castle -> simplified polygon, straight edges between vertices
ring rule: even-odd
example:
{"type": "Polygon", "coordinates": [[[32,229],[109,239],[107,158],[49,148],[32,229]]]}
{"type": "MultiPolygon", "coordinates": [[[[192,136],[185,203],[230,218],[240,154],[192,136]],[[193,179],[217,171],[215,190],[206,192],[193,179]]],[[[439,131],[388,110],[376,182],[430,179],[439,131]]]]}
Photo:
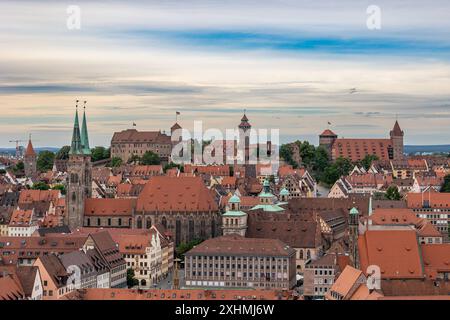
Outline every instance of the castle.
{"type": "Polygon", "coordinates": [[[376,155],[379,160],[399,160],[403,159],[404,145],[404,134],[399,125],[398,121],[396,121],[393,128],[390,132],[390,139],[369,139],[339,138],[334,132],[329,129],[327,129],[319,135],[319,145],[324,147],[327,151],[331,160],[333,161],[340,157],[346,158],[354,162],[362,160],[368,155],[376,155]]]}

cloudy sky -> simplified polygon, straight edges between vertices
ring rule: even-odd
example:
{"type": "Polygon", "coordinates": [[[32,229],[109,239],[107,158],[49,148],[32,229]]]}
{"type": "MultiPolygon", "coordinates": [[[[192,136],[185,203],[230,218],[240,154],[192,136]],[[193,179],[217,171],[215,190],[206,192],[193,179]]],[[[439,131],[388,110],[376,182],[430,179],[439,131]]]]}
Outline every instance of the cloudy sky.
{"type": "Polygon", "coordinates": [[[338,1],[266,0],[207,1],[203,0],[117,1],[100,2],[92,1],[1,1],[0,7],[0,147],[14,146],[7,142],[12,139],[24,139],[32,132],[36,146],[61,146],[70,142],[75,100],[87,100],[92,145],[108,145],[114,131],[130,128],[135,121],[139,130],[168,130],[174,121],[176,109],[181,112],[180,122],[183,127],[192,128],[194,120],[203,120],[205,128],[232,128],[237,125],[245,108],[252,125],[259,128],[279,128],[282,141],[300,139],[318,143],[317,135],[331,122],[331,128],[341,137],[386,137],[397,116],[408,144],[446,144],[450,143],[450,8],[449,0],[421,1],[342,0],[338,1]],[[368,30],[366,23],[368,6],[373,4],[381,8],[381,30],[368,30]],[[78,5],[81,10],[81,29],[67,29],[68,5],[78,5]],[[351,95],[350,88],[357,88],[351,95]]]}

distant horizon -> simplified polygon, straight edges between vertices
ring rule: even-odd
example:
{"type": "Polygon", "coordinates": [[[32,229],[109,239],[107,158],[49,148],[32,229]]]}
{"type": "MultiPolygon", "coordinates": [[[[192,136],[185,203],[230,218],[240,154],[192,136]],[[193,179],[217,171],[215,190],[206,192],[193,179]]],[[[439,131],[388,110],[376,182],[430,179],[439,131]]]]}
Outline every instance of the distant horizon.
{"type": "Polygon", "coordinates": [[[68,27],[68,4],[58,1],[20,1],[4,0],[2,4],[0,34],[1,45],[8,50],[0,51],[0,145],[8,146],[10,140],[26,139],[31,132],[36,145],[66,145],[70,142],[76,99],[87,100],[88,125],[92,145],[108,144],[113,132],[129,128],[134,121],[140,130],[169,129],[175,120],[175,112],[180,112],[181,125],[190,128],[195,120],[203,120],[205,127],[223,129],[236,127],[245,109],[252,125],[259,128],[279,128],[284,141],[298,139],[317,144],[319,135],[330,121],[333,130],[341,137],[387,138],[396,118],[405,132],[405,145],[450,144],[450,56],[450,2],[437,0],[432,4],[417,0],[405,2],[378,0],[375,5],[380,9],[380,28],[368,28],[370,1],[344,0],[340,1],[272,0],[225,1],[198,0],[174,1],[111,1],[106,5],[100,1],[78,1],[75,7],[80,8],[79,29],[68,27]]]}

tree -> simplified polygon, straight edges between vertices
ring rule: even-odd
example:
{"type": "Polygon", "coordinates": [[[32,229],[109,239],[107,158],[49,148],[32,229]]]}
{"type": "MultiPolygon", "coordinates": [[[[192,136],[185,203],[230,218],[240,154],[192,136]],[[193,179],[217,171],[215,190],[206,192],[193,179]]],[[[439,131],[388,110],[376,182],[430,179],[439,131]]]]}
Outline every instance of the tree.
{"type": "Polygon", "coordinates": [[[292,146],[289,144],[282,144],[279,151],[280,155],[280,157],[287,163],[291,165],[295,168],[299,166],[298,165],[293,159],[293,153],[292,146]]]}
{"type": "Polygon", "coordinates": [[[47,184],[43,182],[36,182],[38,183],[34,183],[32,187],[33,190],[49,190],[50,188],[51,187],[47,184]]]}
{"type": "Polygon", "coordinates": [[[60,184],[56,184],[58,185],[55,185],[50,189],[55,190],[60,190],[62,195],[65,195],[66,194],[66,190],[64,185],[60,184]]]}
{"type": "Polygon", "coordinates": [[[56,155],[52,152],[48,151],[42,151],[41,153],[40,151],[37,161],[37,167],[39,171],[44,172],[52,169],[53,167],[55,156],[56,155]]]}
{"type": "Polygon", "coordinates": [[[444,182],[441,189],[441,192],[446,193],[450,193],[450,174],[444,177],[444,182]]]}
{"type": "Polygon", "coordinates": [[[140,160],[140,164],[143,165],[156,165],[160,164],[160,160],[158,155],[155,153],[151,151],[146,151],[140,160]]]}
{"type": "Polygon", "coordinates": [[[19,161],[12,169],[12,171],[15,173],[13,174],[23,173],[24,171],[24,163],[21,161],[19,161]]]}
{"type": "Polygon", "coordinates": [[[134,154],[128,159],[127,163],[130,164],[134,164],[140,161],[140,157],[138,155],[134,154]]]}
{"type": "Polygon", "coordinates": [[[176,248],[176,254],[177,258],[182,259],[184,254],[190,250],[195,246],[199,244],[204,240],[201,239],[195,239],[187,243],[182,243],[178,246],[176,248]]]}
{"type": "Polygon", "coordinates": [[[378,156],[369,154],[365,156],[363,160],[361,160],[361,164],[367,171],[371,166],[373,161],[379,160],[378,156]]]}
{"type": "Polygon", "coordinates": [[[330,185],[334,184],[341,176],[345,176],[349,174],[349,173],[353,167],[352,163],[348,158],[338,157],[335,162],[326,167],[323,173],[320,177],[320,180],[325,183],[325,184],[330,185]]]}
{"type": "Polygon", "coordinates": [[[133,269],[131,268],[127,270],[127,284],[128,288],[131,288],[138,285],[139,283],[139,282],[135,277],[135,273],[133,269]]]}
{"type": "Polygon", "coordinates": [[[56,154],[55,158],[59,160],[67,160],[69,158],[70,148],[72,147],[68,146],[63,146],[56,154]]]}
{"type": "Polygon", "coordinates": [[[110,157],[110,150],[111,149],[100,146],[97,146],[91,150],[91,154],[92,162],[95,162],[103,160],[111,158],[110,157]]]}
{"type": "Polygon", "coordinates": [[[298,144],[302,161],[306,166],[311,166],[314,160],[315,156],[315,152],[316,150],[314,146],[307,141],[301,142],[296,140],[296,144],[298,144]]]}
{"type": "Polygon", "coordinates": [[[121,166],[123,162],[121,158],[117,157],[113,157],[111,160],[110,165],[111,163],[111,167],[116,168],[121,166]]]}
{"type": "Polygon", "coordinates": [[[315,149],[313,162],[312,163],[312,167],[315,172],[323,172],[327,166],[329,166],[330,163],[327,150],[322,146],[320,146],[315,149]]]}
{"type": "Polygon", "coordinates": [[[176,164],[172,162],[171,162],[167,164],[163,167],[163,169],[164,173],[168,172],[166,171],[172,168],[177,168],[181,171],[182,171],[182,167],[183,168],[181,164],[176,164]]]}
{"type": "Polygon", "coordinates": [[[386,198],[389,200],[400,200],[401,198],[401,196],[398,190],[397,186],[393,185],[389,187],[386,192],[386,198]]]}

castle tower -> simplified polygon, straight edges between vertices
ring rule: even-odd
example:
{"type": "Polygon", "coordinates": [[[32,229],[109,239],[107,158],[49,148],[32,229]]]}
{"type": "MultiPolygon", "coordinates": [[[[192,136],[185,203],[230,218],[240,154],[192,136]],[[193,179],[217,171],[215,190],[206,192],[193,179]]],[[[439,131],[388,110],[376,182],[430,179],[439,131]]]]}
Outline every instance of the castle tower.
{"type": "Polygon", "coordinates": [[[358,236],[359,216],[359,211],[354,207],[350,210],[349,215],[348,221],[349,235],[349,243],[350,257],[354,267],[358,269],[359,268],[359,264],[358,241],[358,236]]]}
{"type": "Polygon", "coordinates": [[[238,234],[244,237],[246,232],[247,226],[247,213],[240,211],[240,199],[237,195],[233,195],[228,202],[228,210],[224,213],[222,217],[222,221],[223,235],[234,234],[238,234]]]}
{"type": "Polygon", "coordinates": [[[68,179],[66,200],[67,212],[65,219],[65,224],[69,226],[71,229],[81,227],[83,226],[85,201],[88,198],[92,196],[92,173],[91,154],[89,146],[89,141],[85,111],[83,115],[83,126],[80,132],[78,113],[78,108],[76,109],[75,119],[71,147],[69,154],[68,169],[68,179]]]}
{"type": "Polygon", "coordinates": [[[329,129],[325,129],[319,136],[319,146],[321,146],[325,148],[326,149],[329,156],[330,161],[332,157],[332,147],[334,143],[337,138],[337,136],[334,132],[329,129]]]}
{"type": "Polygon", "coordinates": [[[393,130],[390,131],[390,138],[392,142],[393,148],[393,159],[395,160],[399,160],[403,159],[404,145],[404,133],[401,129],[397,120],[396,121],[394,125],[393,130]]]}
{"type": "Polygon", "coordinates": [[[244,156],[245,154],[244,163],[248,164],[249,160],[250,146],[250,132],[251,126],[244,110],[244,114],[242,118],[241,117],[241,122],[238,127],[240,131],[241,132],[239,133],[244,135],[240,137],[240,139],[244,139],[244,156]]]}
{"type": "Polygon", "coordinates": [[[24,157],[24,165],[25,173],[26,177],[31,177],[35,175],[37,171],[37,155],[33,147],[31,139],[31,134],[30,136],[27,148],[24,157]]]}

